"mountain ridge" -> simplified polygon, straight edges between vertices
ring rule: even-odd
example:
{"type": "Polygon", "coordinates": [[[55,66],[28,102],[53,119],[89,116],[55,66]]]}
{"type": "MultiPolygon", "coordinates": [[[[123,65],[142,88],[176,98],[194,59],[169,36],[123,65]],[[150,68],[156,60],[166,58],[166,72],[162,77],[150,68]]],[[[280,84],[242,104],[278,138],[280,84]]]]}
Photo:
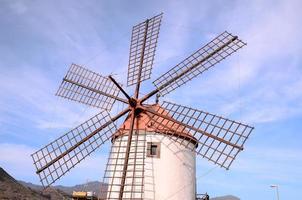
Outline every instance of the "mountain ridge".
{"type": "MultiPolygon", "coordinates": [[[[108,189],[103,187],[105,187],[103,183],[98,181],[92,181],[83,184],[79,184],[72,186],[66,186],[60,185],[52,186],[50,187],[61,191],[62,191],[67,194],[72,195],[73,191],[91,191],[95,193],[96,195],[97,196],[101,198],[105,195],[102,195],[101,191],[105,191],[108,189]]],[[[44,188],[40,185],[34,184],[29,182],[19,181],[22,185],[26,186],[38,191],[42,191],[43,189],[44,188]]]]}
{"type": "MultiPolygon", "coordinates": [[[[72,186],[65,186],[59,185],[50,187],[45,189],[40,185],[35,184],[28,182],[22,181],[20,180],[18,181],[8,174],[4,169],[0,167],[0,199],[7,200],[20,200],[18,199],[27,200],[51,200],[66,199],[70,199],[73,191],[91,191],[96,192],[94,193],[102,199],[106,193],[101,194],[101,190],[106,190],[106,185],[101,182],[97,181],[93,181],[83,184],[79,184],[72,186]]],[[[231,195],[225,196],[212,198],[209,200],[240,200],[239,198],[231,195]]]]}

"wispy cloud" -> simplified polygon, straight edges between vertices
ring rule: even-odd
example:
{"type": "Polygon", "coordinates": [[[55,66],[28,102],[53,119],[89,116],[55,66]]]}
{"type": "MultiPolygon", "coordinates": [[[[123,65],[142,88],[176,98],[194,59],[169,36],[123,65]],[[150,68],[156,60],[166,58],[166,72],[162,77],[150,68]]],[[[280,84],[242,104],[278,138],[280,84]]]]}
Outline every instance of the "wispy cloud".
{"type": "Polygon", "coordinates": [[[188,104],[195,104],[212,109],[212,111],[231,116],[240,114],[240,119],[253,123],[257,123],[270,122],[287,118],[301,114],[301,80],[300,75],[302,71],[298,64],[302,62],[300,58],[301,46],[299,40],[302,30],[299,25],[301,15],[297,9],[300,5],[299,1],[282,1],[261,3],[256,1],[252,1],[247,3],[244,8],[248,7],[251,9],[243,11],[242,3],[234,4],[234,10],[220,14],[220,19],[229,19],[223,21],[220,27],[228,27],[236,33],[245,41],[249,44],[227,61],[202,75],[201,77],[179,90],[178,94],[171,94],[173,99],[181,99],[182,102],[188,104]],[[271,9],[264,12],[268,5],[271,9]],[[236,18],[240,17],[240,21],[236,18]],[[180,98],[184,96],[188,98],[180,98]]]}
{"type": "Polygon", "coordinates": [[[33,177],[32,174],[34,174],[34,168],[31,162],[30,155],[33,151],[34,149],[28,146],[24,145],[20,145],[4,143],[0,143],[0,158],[1,156],[0,163],[1,167],[2,167],[6,170],[14,177],[18,177],[19,179],[28,180],[35,182],[37,182],[37,177],[33,177]]]}
{"type": "Polygon", "coordinates": [[[298,198],[299,195],[294,192],[295,188],[301,185],[299,181],[302,177],[301,169],[302,165],[301,153],[301,149],[297,148],[277,147],[264,147],[258,146],[249,148],[238,157],[229,171],[216,167],[203,160],[197,160],[197,179],[199,192],[206,191],[216,195],[223,195],[232,194],[237,195],[243,199],[248,198],[249,194],[256,192],[261,194],[262,199],[268,198],[271,194],[269,192],[269,186],[272,184],[278,184],[283,190],[283,195],[287,194],[293,197],[298,198]]]}
{"type": "MultiPolygon", "coordinates": [[[[12,176],[21,180],[25,180],[34,183],[39,184],[38,176],[34,176],[35,172],[35,169],[30,155],[36,150],[26,145],[22,145],[7,143],[0,143],[0,166],[7,170],[12,176]]],[[[101,181],[104,173],[106,160],[108,155],[106,151],[101,152],[103,153],[97,152],[87,158],[82,162],[74,169],[73,169],[61,180],[55,184],[71,185],[75,185],[72,183],[83,183],[89,180],[97,180],[101,181]]]]}
{"type": "Polygon", "coordinates": [[[60,99],[54,95],[55,91],[58,86],[48,77],[46,73],[36,69],[27,68],[24,72],[20,74],[19,70],[7,72],[3,72],[5,73],[1,80],[1,94],[1,119],[10,118],[4,123],[16,123],[13,121],[23,119],[29,121],[35,126],[39,128],[61,128],[70,127],[76,123],[80,123],[85,117],[91,116],[95,111],[89,109],[85,106],[81,107],[72,102],[66,103],[67,100],[60,99]]]}
{"type": "Polygon", "coordinates": [[[234,164],[233,171],[236,173],[241,172],[252,175],[257,177],[258,180],[266,180],[284,183],[288,184],[289,183],[296,182],[302,178],[302,172],[299,170],[302,166],[301,149],[287,148],[281,147],[283,148],[262,147],[254,148],[249,148],[244,157],[238,160],[237,164],[234,164]],[[295,165],[291,164],[295,162],[295,165]]]}

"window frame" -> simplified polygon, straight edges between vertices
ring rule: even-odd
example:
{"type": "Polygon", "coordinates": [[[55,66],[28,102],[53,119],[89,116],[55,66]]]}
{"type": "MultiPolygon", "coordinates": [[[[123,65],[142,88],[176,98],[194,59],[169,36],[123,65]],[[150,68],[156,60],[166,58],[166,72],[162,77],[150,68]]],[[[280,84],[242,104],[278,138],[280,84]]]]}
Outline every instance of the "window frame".
{"type": "Polygon", "coordinates": [[[147,157],[156,158],[160,158],[160,142],[147,142],[147,157]],[[156,146],[156,153],[154,156],[151,151],[151,149],[152,151],[152,146],[156,146]]]}

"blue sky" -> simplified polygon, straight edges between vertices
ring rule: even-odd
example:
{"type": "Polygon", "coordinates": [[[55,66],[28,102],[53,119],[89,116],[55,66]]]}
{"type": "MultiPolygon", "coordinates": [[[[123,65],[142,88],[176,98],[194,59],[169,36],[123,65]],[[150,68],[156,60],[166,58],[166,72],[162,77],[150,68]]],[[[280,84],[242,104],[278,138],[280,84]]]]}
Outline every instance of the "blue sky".
{"type": "MultiPolygon", "coordinates": [[[[207,192],[213,196],[232,194],[238,196],[244,200],[261,199],[275,199],[275,193],[269,186],[276,183],[280,188],[280,199],[302,199],[301,189],[302,171],[302,58],[302,43],[300,38],[302,34],[302,24],[301,1],[279,0],[265,1],[131,1],[37,1],[2,0],[0,8],[0,137],[0,165],[17,179],[38,183],[30,156],[33,152],[99,111],[54,96],[63,76],[71,63],[81,64],[104,75],[113,73],[117,79],[125,83],[132,26],[148,17],[164,11],[164,16],[154,65],[152,79],[156,78],[214,37],[225,30],[237,35],[249,44],[221,64],[169,95],[164,99],[218,114],[254,125],[255,130],[246,144],[246,148],[238,157],[229,171],[214,166],[203,158],[198,159],[197,166],[198,189],[200,193],[207,192]]],[[[101,180],[108,154],[109,144],[107,144],[57,183],[71,185],[89,180],[101,180]]],[[[142,95],[152,89],[151,79],[143,84],[142,95]]],[[[112,114],[122,106],[117,104],[112,114]]]]}

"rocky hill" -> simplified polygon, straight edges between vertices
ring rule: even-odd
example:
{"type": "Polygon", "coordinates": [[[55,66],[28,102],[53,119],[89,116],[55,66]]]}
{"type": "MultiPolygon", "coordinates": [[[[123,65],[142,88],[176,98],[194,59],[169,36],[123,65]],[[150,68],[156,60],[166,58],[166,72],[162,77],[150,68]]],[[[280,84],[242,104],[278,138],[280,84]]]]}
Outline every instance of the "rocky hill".
{"type": "Polygon", "coordinates": [[[8,174],[7,172],[0,167],[0,199],[6,200],[49,200],[48,196],[46,196],[27,187],[25,187],[8,174]]]}
{"type": "Polygon", "coordinates": [[[47,188],[46,190],[42,190],[42,188],[43,187],[39,186],[41,189],[37,190],[36,188],[28,187],[27,186],[22,184],[7,173],[4,169],[0,167],[0,199],[3,200],[50,200],[65,199],[69,199],[70,195],[69,195],[62,191],[58,189],[52,188],[47,188]]]}

